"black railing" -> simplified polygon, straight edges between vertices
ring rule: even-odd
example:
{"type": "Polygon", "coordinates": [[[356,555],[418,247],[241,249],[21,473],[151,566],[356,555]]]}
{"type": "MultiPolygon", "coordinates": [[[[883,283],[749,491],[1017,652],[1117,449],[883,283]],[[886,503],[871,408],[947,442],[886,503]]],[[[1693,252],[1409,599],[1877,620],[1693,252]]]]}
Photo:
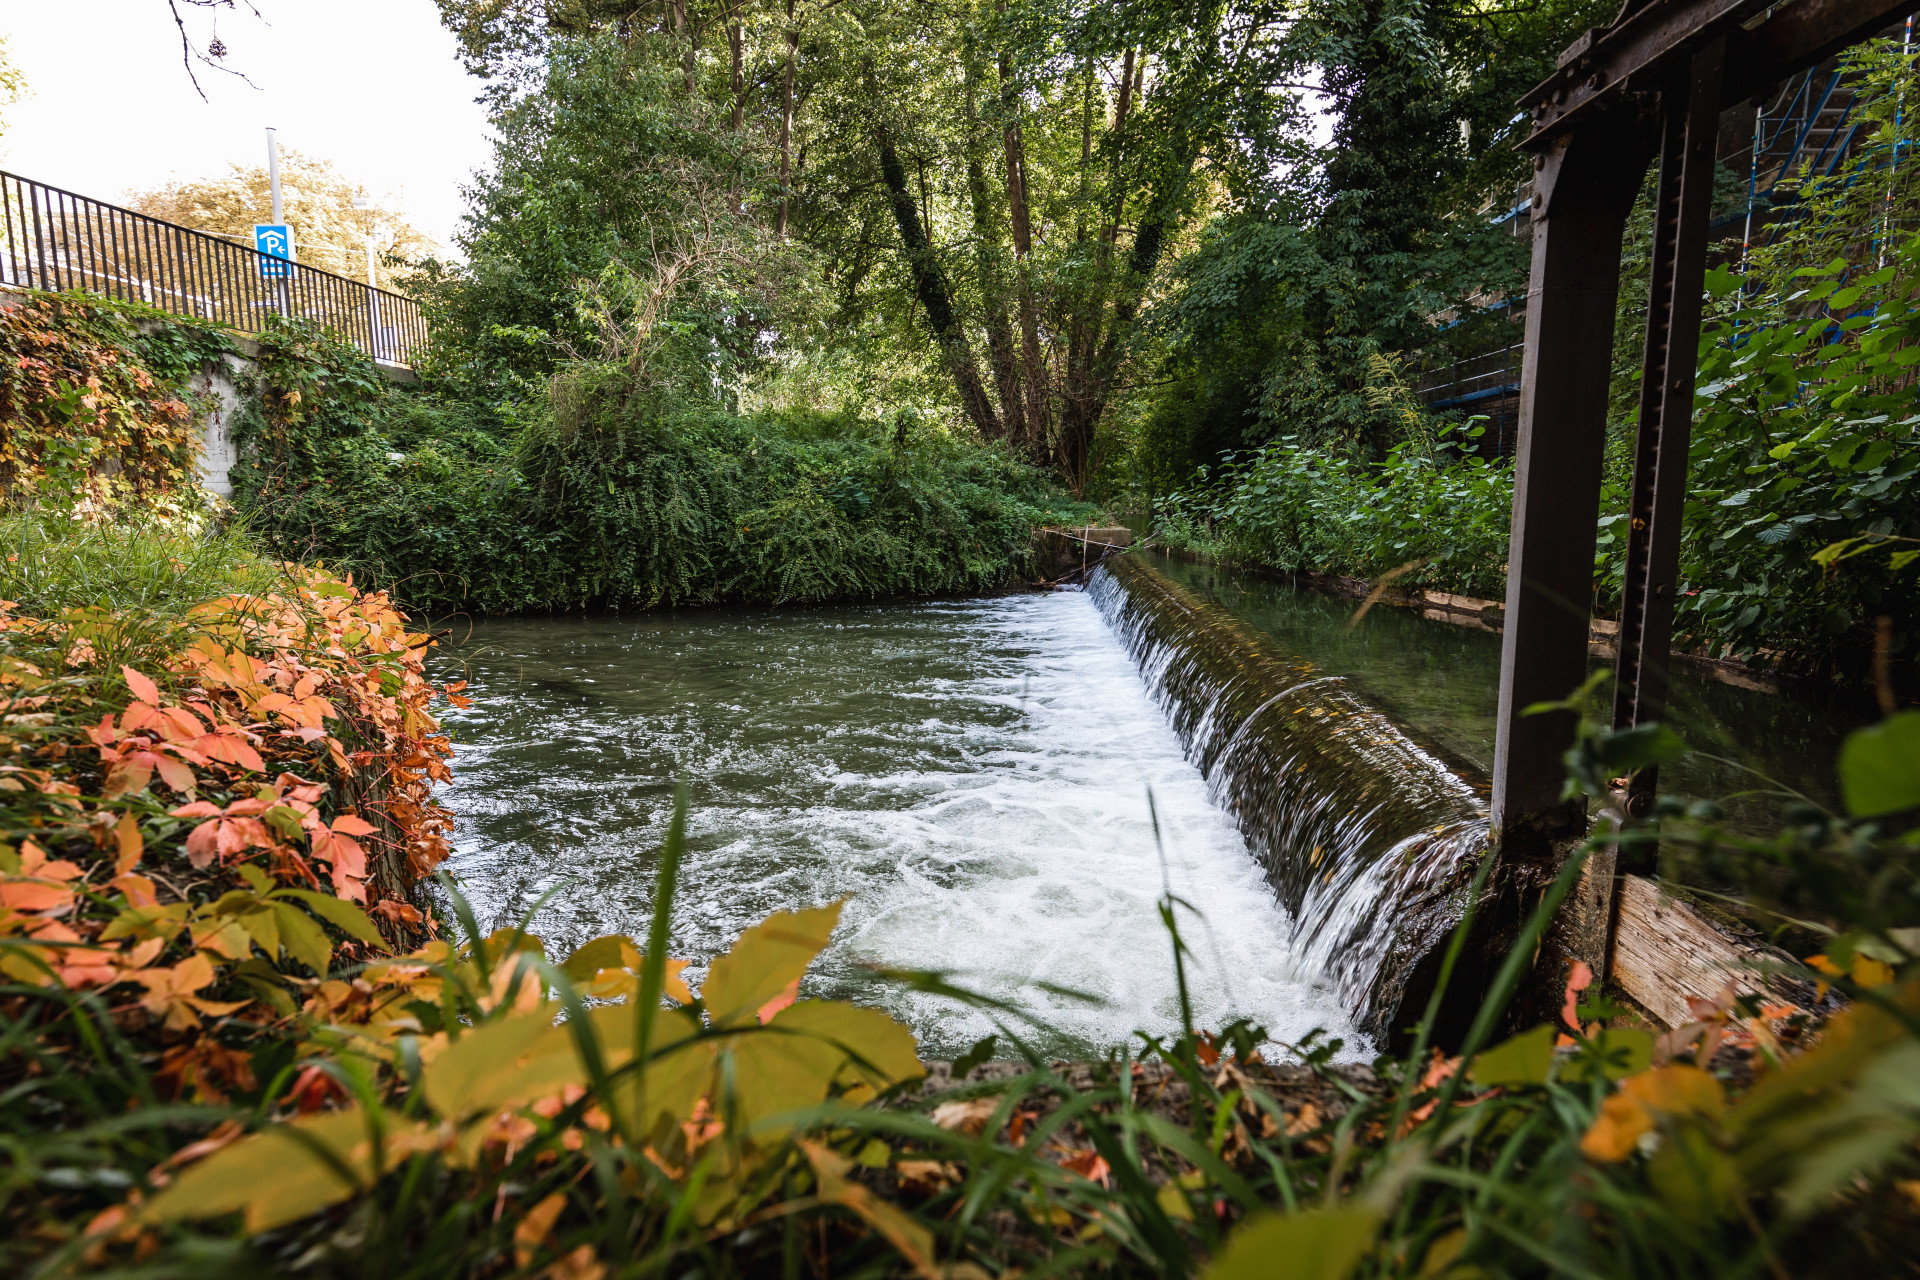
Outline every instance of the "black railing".
{"type": "Polygon", "coordinates": [[[335,332],[381,362],[410,366],[429,341],[424,317],[416,301],[339,275],[263,254],[254,248],[0,171],[0,284],[51,291],[78,290],[146,304],[177,315],[222,324],[247,333],[259,332],[273,315],[309,319],[335,332]]]}

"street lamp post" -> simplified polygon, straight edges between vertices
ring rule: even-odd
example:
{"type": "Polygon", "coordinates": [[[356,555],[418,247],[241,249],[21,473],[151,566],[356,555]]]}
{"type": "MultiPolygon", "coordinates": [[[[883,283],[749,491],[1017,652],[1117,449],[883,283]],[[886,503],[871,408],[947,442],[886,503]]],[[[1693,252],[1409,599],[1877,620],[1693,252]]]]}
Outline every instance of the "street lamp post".
{"type": "Polygon", "coordinates": [[[355,196],[352,205],[357,210],[376,213],[367,233],[366,265],[369,317],[369,353],[377,360],[382,359],[384,354],[380,321],[379,298],[375,270],[376,242],[379,230],[378,209],[374,201],[363,192],[355,196]]]}

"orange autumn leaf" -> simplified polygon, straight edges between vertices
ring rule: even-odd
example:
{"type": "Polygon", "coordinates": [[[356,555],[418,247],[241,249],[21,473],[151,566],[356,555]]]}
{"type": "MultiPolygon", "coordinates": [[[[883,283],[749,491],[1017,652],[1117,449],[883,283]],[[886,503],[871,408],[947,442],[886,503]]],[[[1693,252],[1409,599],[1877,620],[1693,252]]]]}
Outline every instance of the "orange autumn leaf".
{"type": "Polygon", "coordinates": [[[1724,1093],[1718,1081],[1696,1066],[1676,1064],[1654,1068],[1621,1081],[1619,1091],[1605,1100],[1602,1110],[1581,1141],[1581,1151],[1590,1158],[1604,1163],[1624,1160],[1662,1115],[1716,1118],[1724,1108],[1724,1093]]]}
{"type": "Polygon", "coordinates": [[[158,705],[160,698],[157,687],[150,678],[128,666],[123,665],[121,671],[136,699],[149,704],[158,705]]]}

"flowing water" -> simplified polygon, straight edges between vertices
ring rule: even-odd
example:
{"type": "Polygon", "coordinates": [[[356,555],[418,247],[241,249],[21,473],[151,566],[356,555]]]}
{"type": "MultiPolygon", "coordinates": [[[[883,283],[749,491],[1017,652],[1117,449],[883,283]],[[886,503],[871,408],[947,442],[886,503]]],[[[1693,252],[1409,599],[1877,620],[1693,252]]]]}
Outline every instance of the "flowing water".
{"type": "Polygon", "coordinates": [[[1426,1001],[1436,949],[1461,917],[1468,885],[1487,847],[1487,807],[1466,779],[1357,696],[1343,674],[1281,647],[1208,596],[1175,583],[1138,556],[1114,558],[1090,577],[1089,593],[1129,651],[1220,806],[1232,813],[1288,912],[1295,945],[1333,982],[1360,1029],[1380,1043],[1399,1035],[1426,1001]]]}
{"type": "Polygon", "coordinates": [[[883,1006],[913,1026],[930,1055],[955,1054],[993,1029],[982,1013],[890,985],[870,965],[945,970],[962,985],[1020,1006],[1051,1027],[1048,1050],[1078,1054],[1120,1043],[1135,1029],[1176,1033],[1180,1017],[1171,950],[1156,904],[1168,888],[1203,914],[1184,918],[1195,1021],[1211,1029],[1246,1015],[1289,1042],[1320,1026],[1364,1048],[1320,962],[1295,951],[1292,923],[1229,815],[1217,806],[1119,640],[1085,594],[1044,594],[942,603],[820,609],[486,620],[449,657],[464,664],[475,706],[454,714],[456,781],[445,799],[460,817],[452,869],[487,929],[516,923],[526,912],[554,955],[604,932],[643,934],[675,779],[692,784],[691,835],[674,927],[673,951],[702,965],[769,911],[847,897],[843,923],[806,990],[883,1006]]]}

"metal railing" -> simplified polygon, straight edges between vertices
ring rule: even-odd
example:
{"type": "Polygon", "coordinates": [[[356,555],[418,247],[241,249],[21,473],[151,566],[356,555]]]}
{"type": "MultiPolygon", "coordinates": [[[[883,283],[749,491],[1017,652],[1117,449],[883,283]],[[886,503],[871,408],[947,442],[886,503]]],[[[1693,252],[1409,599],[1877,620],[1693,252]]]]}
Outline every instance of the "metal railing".
{"type": "Polygon", "coordinates": [[[428,345],[427,324],[417,301],[345,277],[264,254],[254,248],[0,171],[0,284],[50,291],[78,290],[146,304],[168,312],[253,333],[261,331],[273,314],[310,320],[332,331],[382,362],[408,366],[428,345]]]}

